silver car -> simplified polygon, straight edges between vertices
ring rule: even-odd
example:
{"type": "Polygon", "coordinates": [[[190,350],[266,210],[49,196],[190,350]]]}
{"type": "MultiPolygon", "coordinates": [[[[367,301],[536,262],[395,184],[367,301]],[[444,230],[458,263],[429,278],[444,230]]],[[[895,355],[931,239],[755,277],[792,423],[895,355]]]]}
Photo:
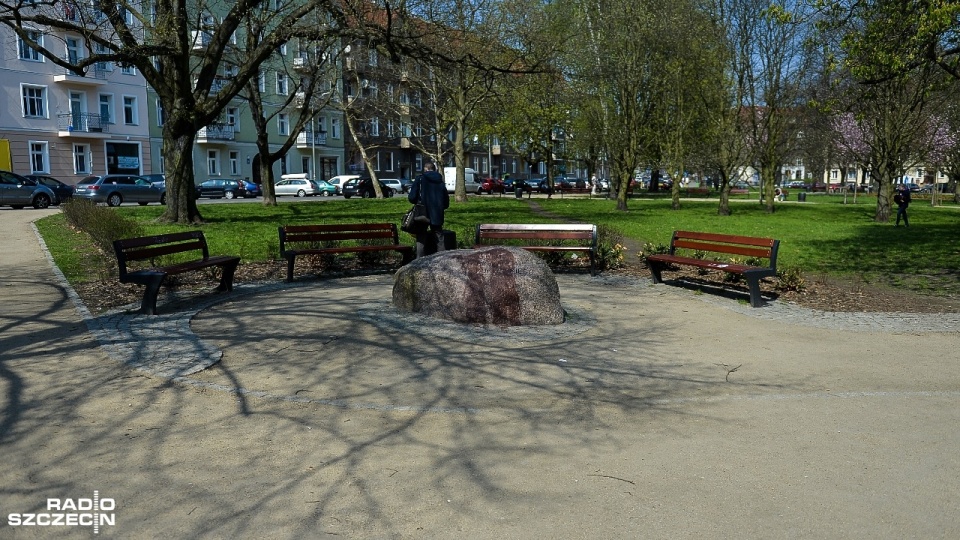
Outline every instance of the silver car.
{"type": "Polygon", "coordinates": [[[23,208],[28,205],[38,209],[46,208],[57,200],[56,196],[49,187],[28,180],[20,175],[7,171],[0,171],[0,206],[10,206],[16,209],[23,208]]]}
{"type": "Polygon", "coordinates": [[[275,196],[291,195],[299,197],[312,196],[317,194],[319,190],[317,186],[311,181],[307,179],[288,179],[281,180],[275,184],[275,196]]]}
{"type": "Polygon", "coordinates": [[[105,203],[109,206],[114,207],[126,202],[133,202],[143,205],[155,202],[165,204],[166,187],[156,187],[147,179],[137,175],[122,174],[90,175],[76,184],[74,196],[86,198],[97,203],[105,203]]]}

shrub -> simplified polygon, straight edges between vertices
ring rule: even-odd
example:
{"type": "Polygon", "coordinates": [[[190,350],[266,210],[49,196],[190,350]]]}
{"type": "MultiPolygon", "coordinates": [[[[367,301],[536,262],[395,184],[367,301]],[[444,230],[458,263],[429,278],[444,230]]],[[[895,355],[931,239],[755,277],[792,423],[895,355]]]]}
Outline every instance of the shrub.
{"type": "Polygon", "coordinates": [[[651,255],[669,253],[670,249],[668,245],[661,243],[656,243],[648,242],[643,245],[641,252],[638,255],[640,259],[645,262],[647,258],[651,255]]]}
{"type": "Polygon", "coordinates": [[[805,280],[802,271],[799,267],[787,267],[777,271],[778,282],[776,286],[776,290],[787,291],[795,291],[799,292],[805,289],[805,280]]]}
{"type": "Polygon", "coordinates": [[[610,226],[600,224],[597,231],[598,237],[598,244],[596,258],[597,271],[619,268],[624,264],[624,251],[626,251],[624,244],[624,236],[622,232],[610,226]]]}
{"type": "Polygon", "coordinates": [[[88,234],[99,249],[106,254],[114,255],[113,241],[118,239],[135,237],[144,235],[142,226],[138,222],[119,215],[115,210],[105,207],[98,206],[89,200],[84,199],[72,198],[60,206],[67,221],[74,227],[88,234]]]}

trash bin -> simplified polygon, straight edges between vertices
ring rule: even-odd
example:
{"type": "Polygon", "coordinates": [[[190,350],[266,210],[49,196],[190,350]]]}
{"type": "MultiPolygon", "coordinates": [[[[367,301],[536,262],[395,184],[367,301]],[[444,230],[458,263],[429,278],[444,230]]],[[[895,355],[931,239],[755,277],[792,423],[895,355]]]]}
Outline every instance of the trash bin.
{"type": "Polygon", "coordinates": [[[806,192],[799,192],[798,195],[798,202],[805,202],[806,200],[806,192]]]}
{"type": "Polygon", "coordinates": [[[523,190],[522,186],[518,185],[516,185],[515,190],[515,198],[520,199],[522,198],[523,190]]]}

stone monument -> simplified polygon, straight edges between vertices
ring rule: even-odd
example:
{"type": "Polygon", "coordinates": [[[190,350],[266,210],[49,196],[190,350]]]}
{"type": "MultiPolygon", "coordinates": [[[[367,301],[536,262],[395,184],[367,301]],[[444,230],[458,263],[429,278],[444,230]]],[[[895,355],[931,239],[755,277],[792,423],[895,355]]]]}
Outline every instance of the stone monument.
{"type": "Polygon", "coordinates": [[[476,249],[445,251],[415,260],[396,272],[393,290],[393,304],[398,310],[412,312],[465,324],[491,324],[503,326],[536,325],[554,325],[564,323],[564,312],[560,303],[559,287],[550,268],[537,256],[521,248],[495,246],[476,249]]]}

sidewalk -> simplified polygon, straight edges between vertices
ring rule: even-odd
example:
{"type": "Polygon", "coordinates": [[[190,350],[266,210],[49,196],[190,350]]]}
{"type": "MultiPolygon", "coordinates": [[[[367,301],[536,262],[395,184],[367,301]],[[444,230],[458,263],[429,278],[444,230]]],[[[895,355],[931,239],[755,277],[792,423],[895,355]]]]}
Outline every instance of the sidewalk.
{"type": "Polygon", "coordinates": [[[0,479],[0,538],[90,537],[89,527],[11,527],[8,514],[45,512],[47,499],[99,497],[116,500],[115,524],[102,527],[100,536],[121,538],[322,538],[744,538],[957,537],[960,533],[960,459],[960,372],[956,367],[960,319],[924,318],[922,333],[897,333],[906,315],[822,314],[779,303],[755,310],[731,300],[648,283],[575,275],[558,277],[570,322],[553,329],[490,329],[431,323],[390,310],[390,276],[244,287],[161,317],[116,314],[85,320],[47,262],[28,221],[54,211],[0,210],[0,222],[7,233],[0,242],[0,479]]]}

